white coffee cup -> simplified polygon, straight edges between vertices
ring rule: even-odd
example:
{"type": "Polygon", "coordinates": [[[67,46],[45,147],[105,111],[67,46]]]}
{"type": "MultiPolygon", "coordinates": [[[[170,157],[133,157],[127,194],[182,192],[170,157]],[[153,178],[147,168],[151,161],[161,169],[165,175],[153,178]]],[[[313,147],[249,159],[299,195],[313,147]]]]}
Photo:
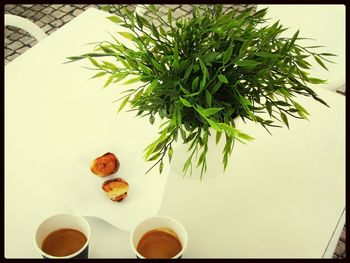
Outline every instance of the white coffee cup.
{"type": "Polygon", "coordinates": [[[39,252],[44,258],[57,259],[80,258],[88,258],[88,251],[91,232],[90,227],[86,219],[78,215],[71,213],[62,213],[60,214],[52,215],[39,224],[36,230],[34,237],[34,242],[35,246],[39,252]],[[84,234],[87,240],[82,248],[76,252],[70,255],[64,256],[54,256],[48,254],[42,250],[42,246],[43,242],[48,235],[53,232],[63,228],[68,228],[77,230],[84,234]]]}
{"type": "Polygon", "coordinates": [[[167,216],[161,215],[157,215],[145,219],[136,225],[132,231],[130,237],[130,241],[132,249],[135,254],[138,258],[144,259],[145,257],[137,251],[137,246],[140,240],[145,233],[151,230],[157,229],[161,229],[163,228],[172,230],[176,235],[181,243],[182,247],[181,251],[176,255],[172,258],[181,258],[183,254],[186,249],[188,241],[188,237],[187,232],[183,225],[178,221],[173,218],[167,216]]]}

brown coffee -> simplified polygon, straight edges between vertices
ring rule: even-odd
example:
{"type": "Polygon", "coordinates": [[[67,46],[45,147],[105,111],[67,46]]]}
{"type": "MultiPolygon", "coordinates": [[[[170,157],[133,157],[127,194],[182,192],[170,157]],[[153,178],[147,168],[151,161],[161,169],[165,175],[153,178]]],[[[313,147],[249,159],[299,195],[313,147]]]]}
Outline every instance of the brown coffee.
{"type": "Polygon", "coordinates": [[[174,232],[168,229],[154,229],[147,232],[143,235],[138,243],[137,248],[138,253],[140,253],[143,257],[148,258],[172,258],[178,254],[182,249],[182,245],[180,241],[174,232]]]}
{"type": "Polygon", "coordinates": [[[46,253],[50,255],[59,257],[66,256],[73,254],[81,249],[87,241],[87,239],[84,234],[77,230],[68,228],[63,228],[55,231],[49,234],[44,240],[42,246],[42,250],[46,253]]]}

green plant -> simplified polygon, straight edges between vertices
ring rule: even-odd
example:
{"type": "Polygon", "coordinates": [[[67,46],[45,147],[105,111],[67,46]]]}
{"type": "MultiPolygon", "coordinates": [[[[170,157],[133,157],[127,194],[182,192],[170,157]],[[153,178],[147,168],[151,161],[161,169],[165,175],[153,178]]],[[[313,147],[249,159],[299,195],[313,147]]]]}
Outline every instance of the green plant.
{"type": "Polygon", "coordinates": [[[235,117],[260,123],[269,133],[268,127],[282,127],[273,123],[276,120],[288,126],[288,115],[295,118],[306,119],[309,114],[294,98],[295,93],[308,96],[328,106],[306,83],[320,84],[326,81],[311,77],[307,71],[311,66],[307,59],[314,58],[319,65],[326,69],[325,62],[332,62],[326,58],[335,55],[328,53],[317,53],[312,50],[320,46],[304,47],[298,44],[299,30],[290,38],[278,36],[287,29],[278,23],[268,26],[259,26],[264,22],[267,9],[252,13],[250,9],[238,14],[234,11],[223,12],[221,5],[206,5],[201,15],[198,6],[194,6],[191,19],[182,18],[175,20],[170,9],[166,18],[161,18],[153,4],[146,7],[149,13],[159,25],[157,26],[143,17],[126,9],[120,10],[111,5],[105,9],[118,14],[107,18],[127,29],[119,34],[135,43],[133,48],[129,48],[113,36],[113,41],[104,41],[97,44],[93,52],[69,58],[70,62],[87,58],[99,72],[94,77],[109,76],[103,87],[122,80],[129,75],[135,76],[127,80],[124,84],[139,82],[140,86],[135,89],[129,89],[121,99],[120,110],[128,103],[138,116],[148,116],[152,125],[157,114],[164,121],[160,127],[159,137],[145,149],[145,160],[155,162],[151,169],[158,164],[162,173],[164,159],[167,155],[170,163],[173,153],[172,144],[180,135],[188,147],[189,156],[183,167],[183,173],[192,172],[193,159],[197,159],[197,167],[201,165],[201,176],[205,173],[207,167],[206,156],[208,149],[208,137],[215,131],[217,144],[223,134],[226,140],[223,152],[223,165],[225,170],[236,139],[242,143],[254,139],[235,127],[235,117]],[[115,59],[115,64],[102,59],[106,56],[115,59]]]}

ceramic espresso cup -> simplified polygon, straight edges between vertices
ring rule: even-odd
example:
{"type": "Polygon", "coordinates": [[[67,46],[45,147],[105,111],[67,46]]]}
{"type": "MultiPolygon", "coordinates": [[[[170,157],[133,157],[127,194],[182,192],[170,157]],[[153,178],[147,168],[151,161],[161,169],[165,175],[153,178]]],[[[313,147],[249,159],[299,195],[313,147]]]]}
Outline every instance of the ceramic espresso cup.
{"type": "MultiPolygon", "coordinates": [[[[37,249],[43,258],[54,259],[67,259],[71,258],[84,259],[88,258],[88,253],[89,245],[91,230],[89,225],[86,219],[78,215],[71,213],[61,213],[49,217],[42,222],[36,229],[34,237],[34,244],[37,249]],[[80,249],[68,255],[60,256],[51,255],[43,250],[43,245],[44,241],[49,235],[56,231],[62,231],[67,229],[72,232],[79,231],[78,235],[84,234],[86,240],[80,249]]],[[[70,240],[69,235],[64,237],[64,242],[57,242],[57,244],[52,244],[56,246],[66,245],[72,242],[72,244],[77,240],[70,240]]]]}
{"type": "Polygon", "coordinates": [[[147,232],[154,230],[164,230],[169,233],[173,233],[181,243],[181,250],[174,256],[170,258],[181,258],[187,246],[188,238],[187,231],[181,223],[175,219],[167,216],[161,215],[156,215],[143,220],[135,226],[131,233],[130,238],[130,242],[132,249],[135,254],[137,258],[141,258],[142,259],[147,258],[138,251],[138,247],[140,240],[144,237],[147,232]]]}

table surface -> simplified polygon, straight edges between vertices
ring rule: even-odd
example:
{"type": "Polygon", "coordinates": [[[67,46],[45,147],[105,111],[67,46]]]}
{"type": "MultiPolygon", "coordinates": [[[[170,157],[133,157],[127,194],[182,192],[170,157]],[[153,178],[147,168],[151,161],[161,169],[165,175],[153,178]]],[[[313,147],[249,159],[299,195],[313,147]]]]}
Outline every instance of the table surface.
{"type": "MultiPolygon", "coordinates": [[[[330,242],[338,238],[337,226],[344,213],[345,205],[345,97],[318,87],[317,92],[329,104],[330,109],[308,98],[298,97],[298,101],[311,113],[310,121],[290,119],[290,128],[274,129],[272,137],[262,128],[253,123],[237,123],[240,129],[256,139],[246,145],[236,144],[226,172],[222,172],[220,155],[222,144],[216,148],[211,140],[207,177],[202,181],[198,180],[195,171],[192,178],[184,178],[180,175],[185,149],[183,145],[179,145],[175,152],[166,180],[159,203],[153,201],[154,213],[172,216],[183,223],[189,233],[189,245],[183,257],[228,257],[232,258],[271,257],[329,257],[330,242]]],[[[101,129],[109,126],[110,114],[118,107],[111,103],[118,95],[118,89],[113,88],[102,90],[100,80],[90,80],[92,72],[82,68],[80,64],[62,64],[67,56],[79,54],[92,49],[86,43],[110,39],[107,31],[116,32],[115,25],[104,18],[109,14],[91,8],[68,23],[5,67],[5,258],[31,258],[40,257],[33,245],[34,229],[41,220],[52,214],[72,210],[64,203],[59,201],[50,188],[44,187],[41,181],[43,177],[41,169],[49,156],[56,157],[59,150],[67,146],[70,150],[64,158],[68,159],[76,155],[75,147],[82,149],[93,141],[91,131],[97,132],[94,128],[86,129],[90,118],[94,124],[96,116],[82,116],[80,108],[94,107],[94,100],[109,105],[98,109],[98,114],[106,114],[108,119],[101,121],[101,129]],[[88,139],[87,144],[83,143],[69,146],[75,135],[88,139]],[[58,105],[74,110],[69,117],[64,110],[51,110],[58,105]],[[81,97],[71,91],[72,87],[86,88],[81,97]],[[50,128],[40,124],[57,123],[50,128]],[[79,123],[74,128],[63,125],[72,124],[79,123]],[[52,99],[53,93],[56,97],[56,103],[52,99]]],[[[87,216],[92,228],[90,258],[134,257],[129,244],[129,232],[118,228],[99,218],[87,216]]],[[[144,124],[146,134],[156,133],[157,127],[144,124]]],[[[105,132],[108,141],[113,144],[118,135],[105,132]]]]}

